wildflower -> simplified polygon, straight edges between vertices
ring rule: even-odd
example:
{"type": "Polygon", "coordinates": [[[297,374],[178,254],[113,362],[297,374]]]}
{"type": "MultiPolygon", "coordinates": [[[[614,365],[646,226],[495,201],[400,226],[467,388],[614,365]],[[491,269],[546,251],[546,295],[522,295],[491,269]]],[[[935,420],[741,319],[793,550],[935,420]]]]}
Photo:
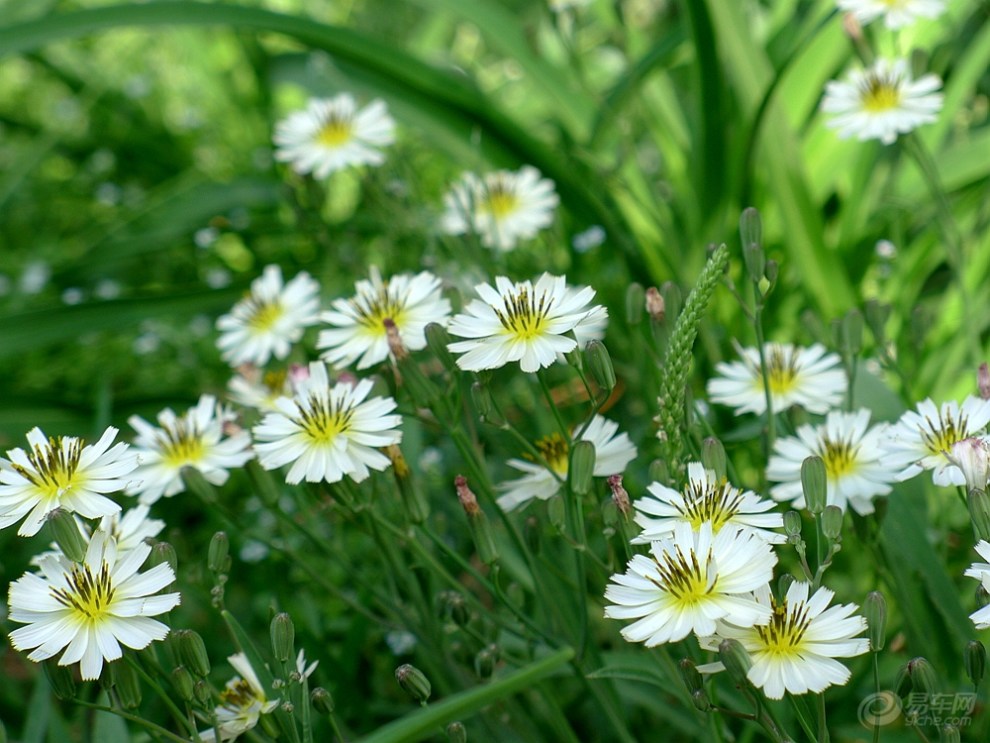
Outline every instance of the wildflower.
{"type": "Polygon", "coordinates": [[[324,351],[322,359],[339,368],[358,362],[357,369],[365,369],[383,361],[390,355],[385,320],[391,320],[399,334],[403,346],[412,352],[426,347],[425,327],[431,323],[446,324],[450,314],[450,304],[440,293],[440,279],[425,270],[415,275],[401,273],[384,282],[377,268],[372,266],[370,280],[359,280],[355,286],[355,297],[346,300],[340,299],[333,302],[333,309],[322,313],[319,319],[335,327],[320,332],[316,346],[324,351]]]}
{"type": "Polygon", "coordinates": [[[539,230],[551,225],[559,200],[552,181],[541,177],[540,172],[531,166],[524,166],[519,172],[501,170],[481,177],[466,172],[444,197],[446,210],[441,219],[441,228],[444,233],[457,235],[471,233],[478,234],[484,246],[506,252],[515,247],[518,241],[534,237],[539,230]]]}
{"type": "Polygon", "coordinates": [[[170,497],[184,490],[182,471],[187,466],[199,471],[208,482],[218,486],[224,484],[229,476],[228,469],[242,466],[253,457],[250,435],[243,430],[224,438],[224,425],[233,419],[233,414],[221,407],[212,395],[203,395],[196,406],[189,409],[185,415],[179,417],[168,407],[156,416],[160,428],[156,428],[137,415],[131,416],[127,421],[138,433],[134,446],[141,463],[134,475],[134,481],[127,491],[139,494],[141,503],[152,504],[163,496],[170,497]]]}
{"type": "Polygon", "coordinates": [[[295,395],[291,398],[280,398],[276,404],[279,411],[267,414],[253,429],[256,440],[262,442],[255,445],[261,465],[266,469],[274,469],[293,462],[285,480],[290,484],[321,481],[338,482],[345,474],[358,483],[370,475],[369,469],[384,470],[390,463],[389,458],[375,448],[400,443],[403,434],[395,428],[401,423],[401,416],[390,414],[397,406],[391,397],[366,399],[373,385],[366,379],[353,384],[339,382],[331,387],[326,366],[316,361],[309,365],[309,377],[298,384],[295,395]]]}
{"type": "Polygon", "coordinates": [[[315,671],[319,664],[319,660],[314,661],[308,665],[306,660],[304,650],[300,649],[296,658],[296,673],[300,675],[300,680],[309,678],[315,671]]]}
{"type": "Polygon", "coordinates": [[[967,491],[979,490],[986,491],[990,475],[990,441],[985,437],[976,436],[964,439],[953,444],[948,451],[947,456],[950,462],[962,472],[967,491]]]}
{"type": "Polygon", "coordinates": [[[741,625],[765,624],[772,617],[770,608],[755,601],[751,593],[769,582],[777,559],[769,543],[750,532],[730,527],[713,534],[711,523],[704,523],[697,532],[687,523],[676,523],[672,534],[651,543],[650,555],[636,555],[629,561],[626,573],[613,575],[604,597],[613,603],[605,608],[605,617],[617,619],[638,619],[622,629],[623,638],[631,642],[643,642],[649,647],[683,639],[692,631],[701,638],[715,633],[716,619],[727,618],[741,625]]]}
{"type": "MultiPolygon", "coordinates": [[[[990,592],[990,564],[983,562],[978,562],[973,564],[964,572],[965,576],[974,578],[980,581],[984,590],[990,592]]],[[[970,619],[974,622],[976,629],[990,629],[990,603],[970,615],[970,619]]],[[[985,560],[990,560],[990,542],[981,539],[975,547],[979,555],[985,560]]]]}
{"type": "MultiPolygon", "coordinates": [[[[824,413],[841,401],[846,389],[846,376],[840,367],[841,361],[838,355],[827,353],[823,346],[815,344],[808,348],[799,348],[789,344],[768,343],[764,347],[764,354],[768,370],[770,395],[773,403],[773,412],[778,413],[797,404],[812,413],[824,413]]],[[[744,360],[730,363],[720,362],[715,367],[721,376],[708,381],[707,389],[712,401],[734,407],[737,413],[753,412],[759,415],[766,411],[766,399],[758,348],[741,349],[744,360]]]]}
{"type": "Polygon", "coordinates": [[[713,532],[718,533],[727,526],[753,532],[769,543],[784,543],[787,536],[769,530],[783,527],[783,516],[778,513],[767,513],[775,506],[772,501],[762,499],[753,492],[734,487],[726,480],[717,478],[713,470],[706,469],[701,462],[689,462],[688,467],[688,481],[680,493],[657,482],[652,483],[648,489],[650,496],[635,500],[634,506],[637,511],[635,522],[644,530],[631,541],[635,544],[649,543],[673,534],[675,524],[687,523],[695,530],[699,530],[704,523],[710,524],[713,532]]]}
{"type": "Polygon", "coordinates": [[[33,536],[41,529],[47,515],[58,507],[86,518],[99,518],[117,513],[121,507],[103,494],[124,490],[128,483],[127,477],[137,466],[136,456],[125,443],[112,444],[118,430],[110,426],[95,444],[85,447],[83,439],[72,437],[47,438],[37,426],[26,434],[30,451],[16,448],[7,452],[10,462],[0,466],[0,529],[10,526],[25,517],[18,531],[19,536],[33,536]]]}
{"type": "MultiPolygon", "coordinates": [[[[835,593],[822,586],[809,598],[810,583],[795,581],[790,586],[783,601],[779,601],[772,596],[768,584],[755,591],[755,600],[772,611],[771,621],[760,626],[738,626],[729,618],[718,622],[717,635],[700,641],[703,648],[715,650],[723,639],[738,640],[751,657],[752,665],[746,677],[770,699],[781,699],[786,691],[791,694],[820,693],[830,686],[847,684],[851,672],[834,658],[858,656],[869,649],[868,639],[855,636],[867,630],[867,621],[861,616],[850,616],[859,608],[854,604],[837,605],[827,609],[835,593]]],[[[717,665],[704,670],[716,670],[717,665]]]]}
{"type": "Polygon", "coordinates": [[[326,178],[333,172],[352,166],[367,165],[377,166],[384,162],[383,148],[394,142],[395,122],[388,113],[384,102],[377,99],[359,110],[353,96],[348,93],[341,93],[330,99],[311,99],[305,110],[294,112],[277,124],[274,135],[275,159],[281,162],[288,162],[296,172],[303,175],[311,173],[318,179],[326,178]]]}
{"type": "Polygon", "coordinates": [[[236,375],[229,380],[227,386],[230,399],[237,404],[263,412],[270,412],[276,410],[275,401],[280,397],[292,395],[295,382],[308,376],[308,367],[294,364],[287,369],[263,371],[252,365],[246,364],[241,367],[236,375]]]}
{"type": "Polygon", "coordinates": [[[914,82],[911,78],[906,60],[878,59],[870,69],[852,71],[846,82],[830,81],[826,86],[822,110],[835,116],[827,122],[828,127],[838,129],[840,139],[855,135],[859,140],[879,139],[885,144],[892,144],[899,134],[907,133],[921,125],[935,121],[942,106],[943,95],[936,92],[941,86],[941,81],[935,74],[928,74],[914,82]]]}
{"type": "Polygon", "coordinates": [[[906,411],[896,424],[890,427],[880,445],[885,450],[880,465],[897,471],[894,479],[906,480],[926,470],[931,470],[934,484],[942,486],[966,484],[963,471],[948,458],[953,445],[981,432],[990,420],[990,401],[969,395],[961,406],[955,401],[946,402],[938,407],[929,398],[918,404],[917,411],[906,411]]]}
{"type": "MultiPolygon", "coordinates": [[[[508,512],[535,499],[547,500],[557,493],[568,472],[570,451],[567,442],[557,433],[537,442],[536,447],[546,464],[518,459],[509,459],[508,465],[526,474],[522,477],[505,483],[499,488],[505,493],[497,499],[498,505],[508,512]]],[[[596,414],[577,439],[589,441],[594,445],[596,455],[593,473],[594,477],[606,477],[621,473],[638,452],[626,433],[617,434],[619,425],[596,414]]]]}
{"type": "Polygon", "coordinates": [[[238,653],[228,657],[228,662],[240,675],[228,681],[224,690],[220,692],[220,705],[215,708],[214,713],[217,719],[216,727],[199,733],[199,737],[205,742],[216,742],[216,732],[218,728],[221,741],[232,740],[256,726],[262,714],[267,714],[273,711],[278,704],[277,700],[268,700],[258,677],[244,653],[238,653]]]}
{"type": "Polygon", "coordinates": [[[282,270],[276,265],[268,265],[261,276],[252,282],[250,294],[234,306],[229,314],[219,317],[216,325],[221,334],[217,341],[223,359],[232,366],[248,363],[264,366],[272,356],[282,360],[288,355],[292,344],[300,340],[306,327],[313,325],[319,320],[319,284],[305,272],[300,273],[283,286],[282,270]]]}
{"type": "Polygon", "coordinates": [[[852,13],[858,22],[865,25],[882,16],[887,29],[898,29],[909,25],[919,18],[933,19],[938,17],[944,10],[944,0],[838,0],[838,6],[839,10],[852,13]]]}
{"type": "Polygon", "coordinates": [[[595,294],[591,287],[568,288],[564,278],[544,273],[534,285],[529,281],[514,283],[504,277],[496,277],[495,288],[487,284],[480,284],[475,287],[481,299],[471,300],[464,312],[451,319],[449,334],[469,339],[449,344],[450,352],[465,354],[456,359],[459,368],[471,371],[499,368],[510,362],[518,361],[523,372],[533,372],[553,364],[560,354],[565,354],[579,346],[579,340],[565,335],[569,332],[584,339],[599,328],[607,313],[602,306],[588,307],[595,294]]]}
{"type": "Polygon", "coordinates": [[[797,427],[796,436],[776,439],[767,470],[767,479],[780,483],[770,489],[770,496],[779,501],[792,501],[795,508],[806,508],[802,487],[801,471],[804,460],[811,456],[820,456],[824,462],[826,475],[826,504],[837,506],[845,511],[847,504],[862,516],[874,512],[872,496],[890,494],[893,475],[880,462],[882,451],[879,445],[886,429],[885,423],[869,428],[870,411],[862,408],[854,414],[830,410],[824,423],[818,426],[807,424],[797,427]]]}
{"type": "Polygon", "coordinates": [[[164,639],[170,630],[165,624],[150,618],[169,611],[180,603],[180,593],[154,595],[176,579],[168,563],[162,563],[144,573],[137,572],[152,550],[150,546],[141,543],[126,553],[118,553],[116,539],[99,529],[92,536],[83,563],[73,563],[64,557],[48,556],[40,561],[40,574],[26,573],[11,585],[9,591],[10,619],[27,625],[10,632],[11,643],[18,650],[34,650],[27,657],[36,663],[52,657],[66,648],[57,665],[65,666],[79,662],[83,680],[99,679],[105,661],[118,660],[122,654],[120,643],[132,649],[143,649],[153,641],[164,639]]]}

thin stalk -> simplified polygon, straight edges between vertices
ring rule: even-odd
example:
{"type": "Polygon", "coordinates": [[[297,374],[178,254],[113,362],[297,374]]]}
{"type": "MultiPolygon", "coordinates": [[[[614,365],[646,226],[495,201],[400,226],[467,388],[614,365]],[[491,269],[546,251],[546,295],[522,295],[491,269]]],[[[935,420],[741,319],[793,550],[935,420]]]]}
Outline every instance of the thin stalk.
{"type": "Polygon", "coordinates": [[[178,743],[190,743],[187,739],[179,736],[162,727],[148,721],[141,717],[110,706],[102,705],[88,702],[77,699],[71,699],[72,703],[91,709],[104,712],[111,713],[145,728],[152,734],[156,734],[178,743]]]}
{"type": "Polygon", "coordinates": [[[124,659],[148,684],[162,700],[180,727],[184,728],[191,737],[196,734],[195,727],[187,727],[188,723],[182,710],[178,707],[161,687],[140,665],[135,658],[127,654],[124,659]]]}
{"type": "Polygon", "coordinates": [[[545,370],[541,369],[535,372],[543,394],[554,417],[561,434],[565,441],[569,444],[571,443],[569,432],[553,399],[552,393],[549,387],[549,384],[546,378],[545,370]]]}

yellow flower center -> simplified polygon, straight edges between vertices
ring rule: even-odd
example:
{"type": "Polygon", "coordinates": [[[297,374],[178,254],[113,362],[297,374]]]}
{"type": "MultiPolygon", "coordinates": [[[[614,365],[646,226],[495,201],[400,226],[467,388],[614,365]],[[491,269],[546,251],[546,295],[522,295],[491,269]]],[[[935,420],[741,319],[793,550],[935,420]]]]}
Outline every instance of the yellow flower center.
{"type": "Polygon", "coordinates": [[[247,325],[254,330],[258,332],[265,332],[271,330],[277,321],[281,318],[284,313],[284,309],[279,302],[270,303],[251,298],[249,301],[249,317],[247,321],[247,325]]]}
{"type": "MultiPolygon", "coordinates": [[[[795,355],[787,353],[783,347],[776,345],[771,345],[766,356],[766,363],[768,375],[768,384],[771,394],[776,397],[791,393],[797,387],[798,370],[795,364],[795,355]]],[[[763,378],[762,374],[758,369],[755,386],[758,392],[763,393],[763,378]]]]}
{"type": "Polygon", "coordinates": [[[163,463],[171,468],[178,469],[186,465],[197,463],[206,455],[206,448],[202,439],[202,432],[198,431],[194,424],[184,419],[177,419],[171,427],[167,427],[159,437],[159,442],[163,463]]]}
{"type": "Polygon", "coordinates": [[[811,623],[811,619],[808,615],[807,605],[803,603],[796,611],[790,612],[785,598],[779,605],[775,598],[771,602],[773,614],[769,624],[755,628],[760,639],[764,645],[766,651],[775,656],[795,656],[801,654],[804,635],[811,623]]]}
{"type": "Polygon", "coordinates": [[[479,212],[489,214],[498,221],[517,211],[520,203],[518,196],[505,182],[500,179],[490,185],[478,206],[479,212]]]}
{"type": "Polygon", "coordinates": [[[716,575],[709,576],[708,571],[711,555],[706,559],[704,566],[700,563],[696,554],[691,550],[686,556],[678,546],[673,553],[665,552],[660,560],[653,556],[660,575],[660,581],[656,582],[657,586],[671,595],[675,602],[685,608],[692,608],[709,599],[714,590],[717,577],[716,575]]]}
{"type": "Polygon", "coordinates": [[[321,400],[314,395],[310,395],[308,409],[300,407],[301,411],[300,418],[295,422],[301,427],[313,444],[328,444],[332,442],[340,435],[345,433],[350,429],[353,416],[353,409],[337,410],[332,400],[325,401],[321,400]]]}
{"type": "Polygon", "coordinates": [[[94,575],[88,564],[74,564],[71,571],[67,576],[68,588],[52,588],[52,595],[60,603],[70,609],[75,617],[82,622],[93,623],[99,621],[108,614],[115,594],[108,563],[103,562],[98,574],[94,575]]]}
{"type": "Polygon", "coordinates": [[[33,468],[26,468],[11,461],[12,468],[36,487],[42,498],[57,502],[68,490],[80,484],[76,479],[76,472],[83,447],[83,439],[74,439],[67,448],[62,437],[49,438],[47,448],[36,446],[27,456],[33,468]]]}
{"type": "Polygon", "coordinates": [[[699,530],[703,523],[711,521],[713,533],[716,533],[738,513],[742,502],[743,491],[732,486],[723,478],[717,483],[690,481],[684,491],[684,506],[677,506],[683,517],[691,523],[694,529],[699,530]]]}
{"type": "Polygon", "coordinates": [[[834,441],[823,437],[822,442],[821,456],[824,461],[828,480],[835,481],[856,471],[858,449],[854,448],[849,441],[834,441]]]}
{"type": "Polygon", "coordinates": [[[536,442],[535,446],[545,461],[556,474],[562,477],[566,477],[569,466],[569,448],[567,443],[560,434],[554,433],[536,442]]]}
{"type": "Polygon", "coordinates": [[[251,708],[255,702],[265,704],[266,698],[262,695],[258,695],[255,689],[245,679],[237,678],[228,683],[219,696],[221,705],[234,713],[251,708]]]}
{"type": "Polygon", "coordinates": [[[503,309],[494,308],[495,313],[507,334],[514,335],[517,340],[527,341],[544,334],[549,323],[547,317],[554,302],[542,293],[538,299],[530,294],[524,287],[519,293],[505,299],[503,309]]]}
{"type": "Polygon", "coordinates": [[[926,417],[925,424],[928,430],[921,430],[922,439],[926,446],[930,455],[936,455],[951,451],[952,445],[969,437],[968,422],[965,416],[961,415],[958,421],[953,419],[951,413],[943,417],[940,410],[937,423],[926,417]]]}
{"type": "Polygon", "coordinates": [[[348,120],[338,119],[331,117],[323,125],[317,133],[315,139],[317,143],[329,148],[338,148],[346,144],[352,139],[353,131],[353,123],[348,120]]]}
{"type": "Polygon", "coordinates": [[[360,295],[351,300],[351,304],[357,315],[357,322],[365,329],[367,333],[375,337],[388,335],[385,320],[391,320],[399,330],[405,321],[404,301],[389,290],[389,286],[386,281],[375,295],[360,295]]]}
{"type": "Polygon", "coordinates": [[[870,113],[880,113],[897,108],[901,101],[900,81],[897,77],[885,78],[870,73],[861,91],[861,102],[864,110],[870,113]]]}

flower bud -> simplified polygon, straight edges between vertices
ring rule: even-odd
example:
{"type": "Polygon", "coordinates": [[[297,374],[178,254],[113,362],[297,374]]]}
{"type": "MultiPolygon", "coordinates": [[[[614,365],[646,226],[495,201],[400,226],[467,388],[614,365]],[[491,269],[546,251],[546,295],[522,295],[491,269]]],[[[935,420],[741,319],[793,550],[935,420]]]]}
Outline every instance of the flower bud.
{"type": "Polygon", "coordinates": [[[727,457],[723,446],[717,438],[713,437],[706,437],[702,443],[701,460],[703,465],[706,469],[711,470],[715,473],[716,480],[721,481],[726,479],[727,475],[727,457]]]}
{"type": "Polygon", "coordinates": [[[661,287],[660,292],[664,302],[666,312],[664,322],[666,326],[673,327],[680,313],[682,305],[682,294],[680,288],[672,282],[667,281],[661,287]]]}
{"type": "Polygon", "coordinates": [[[500,650],[497,644],[490,644],[476,654],[474,661],[475,671],[479,678],[484,679],[490,678],[494,671],[500,658],[500,650]]]}
{"type": "Polygon", "coordinates": [[[439,593],[437,602],[441,617],[452,622],[458,626],[462,627],[466,625],[471,617],[464,596],[457,591],[447,590],[439,593]]]}
{"type": "Polygon", "coordinates": [[[47,515],[46,519],[53,538],[65,556],[71,561],[76,563],[84,561],[87,548],[85,537],[80,531],[79,524],[71,513],[61,508],[56,508],[47,515]]]}
{"type": "Polygon", "coordinates": [[[827,474],[824,460],[818,456],[809,456],[803,462],[801,468],[801,480],[806,506],[809,512],[816,516],[824,511],[827,501],[827,474]]]}
{"type": "Polygon", "coordinates": [[[468,739],[466,729],[462,722],[458,721],[453,721],[446,726],[445,732],[449,743],[466,743],[468,739]]]}
{"type": "Polygon", "coordinates": [[[980,397],[985,400],[990,398],[990,368],[986,362],[980,364],[978,371],[978,389],[980,397]]]}
{"type": "Polygon", "coordinates": [[[182,663],[197,677],[204,678],[210,674],[210,662],[205,644],[201,636],[193,630],[183,629],[174,633],[178,643],[178,653],[182,663]]]}
{"type": "Polygon", "coordinates": [[[970,490],[967,497],[967,502],[972,521],[974,532],[978,540],[990,540],[990,495],[984,490],[970,490]]]}
{"type": "Polygon", "coordinates": [[[146,562],[146,569],[150,569],[166,562],[171,568],[174,576],[177,570],[177,558],[176,553],[172,545],[166,542],[157,542],[153,546],[149,556],[146,562]]]}
{"type": "Polygon", "coordinates": [[[547,502],[547,517],[552,526],[560,533],[565,533],[567,521],[566,514],[566,507],[563,498],[558,494],[551,497],[547,502]]]}
{"type": "Polygon", "coordinates": [[[57,665],[56,659],[52,658],[42,662],[42,667],[52,689],[56,697],[61,700],[70,700],[74,698],[76,689],[75,681],[72,673],[68,667],[57,665]]]}
{"type": "Polygon", "coordinates": [[[612,494],[612,501],[618,511],[625,519],[629,518],[632,508],[628,493],[623,486],[623,476],[620,474],[615,474],[608,477],[607,481],[612,494]]]}
{"type": "Polygon", "coordinates": [[[940,743],[959,743],[961,739],[959,728],[955,725],[947,723],[939,728],[939,739],[940,743]]]}
{"type": "Polygon", "coordinates": [[[875,299],[869,299],[865,304],[865,320],[877,344],[884,344],[886,340],[886,325],[891,313],[892,309],[889,304],[882,303],[875,299]]]}
{"type": "Polygon", "coordinates": [[[778,579],[777,584],[777,596],[786,596],[788,590],[795,580],[794,576],[789,573],[782,573],[778,579]]]}
{"type": "Polygon", "coordinates": [[[616,385],[616,377],[613,365],[608,350],[600,340],[592,340],[586,345],[587,364],[592,378],[601,389],[610,394],[616,385]]]}
{"type": "Polygon", "coordinates": [[[651,287],[646,290],[644,300],[645,308],[652,322],[656,324],[664,324],[666,316],[666,302],[660,291],[655,287],[651,287]]]}
{"type": "Polygon", "coordinates": [[[693,694],[698,691],[703,691],[704,687],[702,675],[697,669],[694,663],[688,658],[684,658],[679,661],[678,666],[682,679],[689,693],[693,694]]]}
{"type": "Polygon", "coordinates": [[[390,444],[384,449],[392,464],[392,472],[397,484],[404,508],[410,521],[415,524],[421,524],[429,515],[429,504],[423,492],[419,489],[411,476],[411,470],[398,445],[390,444]]]}
{"type": "Polygon", "coordinates": [[[762,281],[760,288],[761,291],[765,296],[771,288],[772,289],[775,284],[779,274],[779,265],[777,261],[771,259],[766,261],[764,272],[764,274],[766,284],[765,288],[762,281]]]}
{"type": "Polygon", "coordinates": [[[140,678],[134,668],[128,663],[122,660],[107,664],[107,668],[112,676],[112,683],[122,706],[127,709],[137,708],[141,704],[142,696],[140,678]]]}
{"type": "Polygon", "coordinates": [[[924,657],[917,657],[908,662],[907,669],[914,690],[930,695],[937,693],[937,678],[933,667],[924,657]]]}
{"type": "Polygon", "coordinates": [[[447,345],[452,341],[448,332],[442,325],[435,323],[429,323],[426,327],[424,331],[428,348],[447,370],[452,372],[457,370],[456,360],[449,350],[447,345]]]}
{"type": "Polygon", "coordinates": [[[759,211],[751,206],[742,211],[739,222],[739,229],[743,255],[747,271],[751,279],[756,282],[764,277],[765,258],[762,243],[762,225],[759,211]]]}
{"type": "Polygon", "coordinates": [[[424,674],[420,670],[409,664],[403,664],[396,669],[395,674],[396,679],[402,689],[414,700],[425,706],[425,705],[431,694],[431,684],[424,674]]]}
{"type": "Polygon", "coordinates": [[[797,511],[792,510],[785,512],[783,519],[783,523],[785,534],[790,537],[800,536],[802,529],[802,521],[801,514],[797,511]]]}
{"type": "Polygon", "coordinates": [[[853,308],[843,317],[841,333],[842,339],[842,344],[840,348],[845,354],[851,357],[857,356],[862,349],[863,315],[858,309],[853,308]]]}
{"type": "Polygon", "coordinates": [[[666,485],[670,483],[670,473],[666,462],[661,459],[656,459],[651,462],[648,473],[650,480],[656,482],[666,485]]]}
{"type": "Polygon", "coordinates": [[[334,713],[335,706],[333,698],[330,692],[322,687],[317,687],[310,693],[310,701],[318,713],[326,715],[330,715],[334,713]]]}
{"type": "Polygon", "coordinates": [[[821,518],[821,526],[823,535],[830,540],[836,540],[841,533],[844,513],[840,507],[833,505],[826,506],[821,518]]]}
{"type": "Polygon", "coordinates": [[[593,484],[596,451],[593,443],[585,440],[579,440],[572,445],[570,453],[570,461],[568,469],[568,481],[572,491],[578,495],[584,495],[590,492],[593,484]]]}
{"type": "Polygon", "coordinates": [[[229,572],[231,561],[229,555],[229,540],[227,534],[223,531],[218,531],[212,536],[208,549],[208,569],[213,573],[225,573],[229,572]]]}
{"type": "Polygon", "coordinates": [[[747,652],[739,641],[734,639],[725,639],[719,645],[719,657],[733,682],[739,686],[748,686],[747,674],[753,664],[747,652]]]}
{"type": "Polygon", "coordinates": [[[279,663],[284,663],[295,657],[294,640],[294,624],[288,613],[282,612],[275,615],[270,624],[270,637],[274,657],[279,663]]]}
{"type": "Polygon", "coordinates": [[[201,679],[196,681],[193,687],[193,691],[195,699],[200,705],[207,706],[211,702],[212,694],[209,684],[205,680],[201,679]]]}
{"type": "Polygon", "coordinates": [[[634,326],[639,325],[642,320],[646,300],[644,287],[640,283],[633,282],[628,286],[625,297],[625,304],[626,320],[629,326],[634,326]]]}
{"type": "Polygon", "coordinates": [[[863,614],[867,620],[870,648],[871,652],[878,652],[884,649],[887,611],[886,601],[882,593],[874,591],[868,594],[863,604],[863,614]]]}
{"type": "Polygon", "coordinates": [[[195,683],[193,677],[185,666],[178,666],[171,672],[172,683],[180,698],[187,702],[191,702],[194,697],[194,687],[195,683]]]}
{"type": "Polygon", "coordinates": [[[474,382],[471,387],[471,396],[479,416],[482,421],[493,425],[499,425],[501,420],[489,388],[480,382],[474,382]]]}
{"type": "Polygon", "coordinates": [[[691,700],[696,709],[703,712],[711,711],[712,705],[707,693],[704,689],[700,689],[691,693],[691,700]]]}
{"type": "Polygon", "coordinates": [[[894,693],[901,699],[906,699],[913,689],[913,684],[907,664],[900,668],[895,676],[893,687],[894,693]]]}
{"type": "Polygon", "coordinates": [[[980,683],[984,676],[986,667],[987,653],[984,645],[980,641],[973,640],[967,643],[964,652],[964,664],[967,675],[972,683],[976,686],[980,683]]]}
{"type": "Polygon", "coordinates": [[[489,522],[477,502],[477,498],[468,486],[467,479],[459,474],[454,480],[458,498],[465,512],[478,556],[484,564],[490,565],[498,560],[498,554],[489,522]]]}

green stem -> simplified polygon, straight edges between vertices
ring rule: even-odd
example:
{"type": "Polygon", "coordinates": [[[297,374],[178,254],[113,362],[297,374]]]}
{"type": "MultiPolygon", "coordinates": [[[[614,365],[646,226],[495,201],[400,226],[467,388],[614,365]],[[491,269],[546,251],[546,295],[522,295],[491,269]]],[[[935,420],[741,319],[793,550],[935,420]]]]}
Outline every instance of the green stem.
{"type": "Polygon", "coordinates": [[[544,369],[539,369],[536,373],[542,392],[553,415],[564,441],[570,444],[570,436],[569,431],[563,420],[555,403],[546,377],[546,373],[544,369]]]}
{"type": "Polygon", "coordinates": [[[125,654],[124,659],[149,685],[162,700],[179,726],[185,729],[192,736],[197,734],[194,726],[190,728],[184,714],[161,687],[141,666],[131,655],[125,654]]]}
{"type": "Polygon", "coordinates": [[[72,699],[72,703],[91,709],[104,712],[111,713],[145,728],[150,732],[161,736],[178,743],[190,743],[187,739],[174,734],[166,729],[148,721],[141,717],[113,707],[87,702],[77,699],[72,699]]]}

